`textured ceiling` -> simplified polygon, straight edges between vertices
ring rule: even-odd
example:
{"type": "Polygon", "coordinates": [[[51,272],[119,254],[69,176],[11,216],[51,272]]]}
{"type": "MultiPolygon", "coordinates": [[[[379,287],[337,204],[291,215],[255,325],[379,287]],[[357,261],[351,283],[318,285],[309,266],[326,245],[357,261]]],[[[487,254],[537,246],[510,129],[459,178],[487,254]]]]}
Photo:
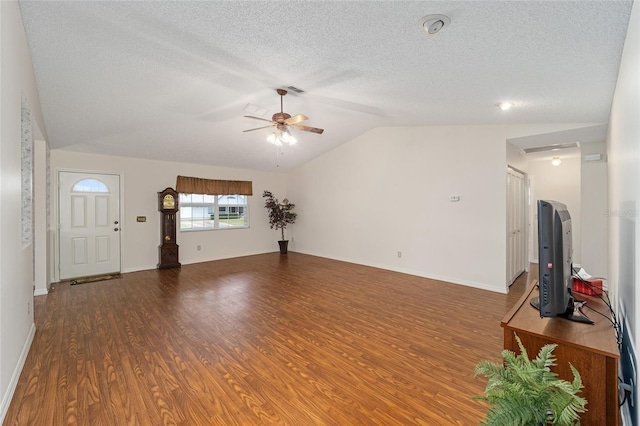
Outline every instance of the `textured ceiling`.
{"type": "Polygon", "coordinates": [[[262,123],[244,117],[246,104],[266,109],[265,119],[281,109],[276,87],[296,86],[306,92],[284,96],[284,111],[292,115],[302,113],[310,118],[305,124],[326,129],[323,135],[297,131],[298,145],[284,148],[278,162],[280,170],[287,171],[377,126],[521,123],[607,123],[632,1],[449,1],[443,2],[359,1],[161,2],[23,1],[20,5],[34,66],[49,144],[57,149],[275,171],[277,150],[265,141],[270,129],[242,133],[262,123]],[[448,15],[452,23],[437,35],[427,36],[419,24],[422,17],[434,13],[448,15]],[[505,99],[517,105],[506,114],[494,106],[505,99]]]}

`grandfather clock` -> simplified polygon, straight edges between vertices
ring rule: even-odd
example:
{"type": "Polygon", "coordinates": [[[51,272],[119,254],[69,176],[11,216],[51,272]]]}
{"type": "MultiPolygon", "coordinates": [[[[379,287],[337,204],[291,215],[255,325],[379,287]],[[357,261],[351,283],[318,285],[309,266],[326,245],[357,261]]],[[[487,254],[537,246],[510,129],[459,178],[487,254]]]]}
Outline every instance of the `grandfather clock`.
{"type": "Polygon", "coordinates": [[[161,244],[159,247],[159,258],[158,269],[180,268],[178,252],[179,247],[176,243],[176,214],[178,210],[178,194],[173,188],[168,188],[158,193],[158,208],[161,214],[161,244]]]}

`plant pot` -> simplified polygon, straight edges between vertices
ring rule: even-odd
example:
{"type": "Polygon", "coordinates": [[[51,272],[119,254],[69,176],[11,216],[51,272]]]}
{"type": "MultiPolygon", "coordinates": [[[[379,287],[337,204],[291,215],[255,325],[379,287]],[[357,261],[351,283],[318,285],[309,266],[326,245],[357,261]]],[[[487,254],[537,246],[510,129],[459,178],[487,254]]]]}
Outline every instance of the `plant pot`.
{"type": "Polygon", "coordinates": [[[279,240],[278,243],[279,243],[280,251],[281,254],[287,254],[288,248],[288,240],[279,240]]]}

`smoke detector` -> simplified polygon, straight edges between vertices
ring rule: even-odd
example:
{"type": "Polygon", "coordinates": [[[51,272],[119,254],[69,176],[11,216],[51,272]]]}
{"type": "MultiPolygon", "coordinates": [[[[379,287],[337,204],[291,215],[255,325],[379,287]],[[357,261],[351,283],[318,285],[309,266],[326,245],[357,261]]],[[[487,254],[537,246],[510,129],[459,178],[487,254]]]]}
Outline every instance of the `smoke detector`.
{"type": "Polygon", "coordinates": [[[433,35],[441,31],[445,27],[449,25],[451,21],[447,16],[439,14],[431,14],[433,15],[428,15],[422,18],[420,22],[423,29],[428,35],[433,35]]]}

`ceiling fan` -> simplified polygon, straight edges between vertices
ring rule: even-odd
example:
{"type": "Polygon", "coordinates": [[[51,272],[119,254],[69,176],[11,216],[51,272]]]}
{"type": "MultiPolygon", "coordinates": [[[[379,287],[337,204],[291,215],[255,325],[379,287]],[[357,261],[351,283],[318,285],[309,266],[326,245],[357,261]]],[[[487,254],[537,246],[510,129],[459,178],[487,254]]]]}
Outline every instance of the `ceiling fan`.
{"type": "Polygon", "coordinates": [[[275,127],[274,135],[270,136],[273,140],[269,139],[272,143],[279,144],[278,142],[295,143],[295,138],[289,133],[289,127],[304,131],[322,134],[324,129],[298,124],[309,119],[304,114],[298,114],[292,117],[291,115],[283,111],[283,97],[287,94],[287,90],[281,89],[276,89],[281,98],[281,111],[273,115],[271,120],[265,119],[260,117],[245,115],[244,117],[268,122],[271,124],[251,129],[245,130],[242,132],[248,132],[271,127],[275,127]]]}

